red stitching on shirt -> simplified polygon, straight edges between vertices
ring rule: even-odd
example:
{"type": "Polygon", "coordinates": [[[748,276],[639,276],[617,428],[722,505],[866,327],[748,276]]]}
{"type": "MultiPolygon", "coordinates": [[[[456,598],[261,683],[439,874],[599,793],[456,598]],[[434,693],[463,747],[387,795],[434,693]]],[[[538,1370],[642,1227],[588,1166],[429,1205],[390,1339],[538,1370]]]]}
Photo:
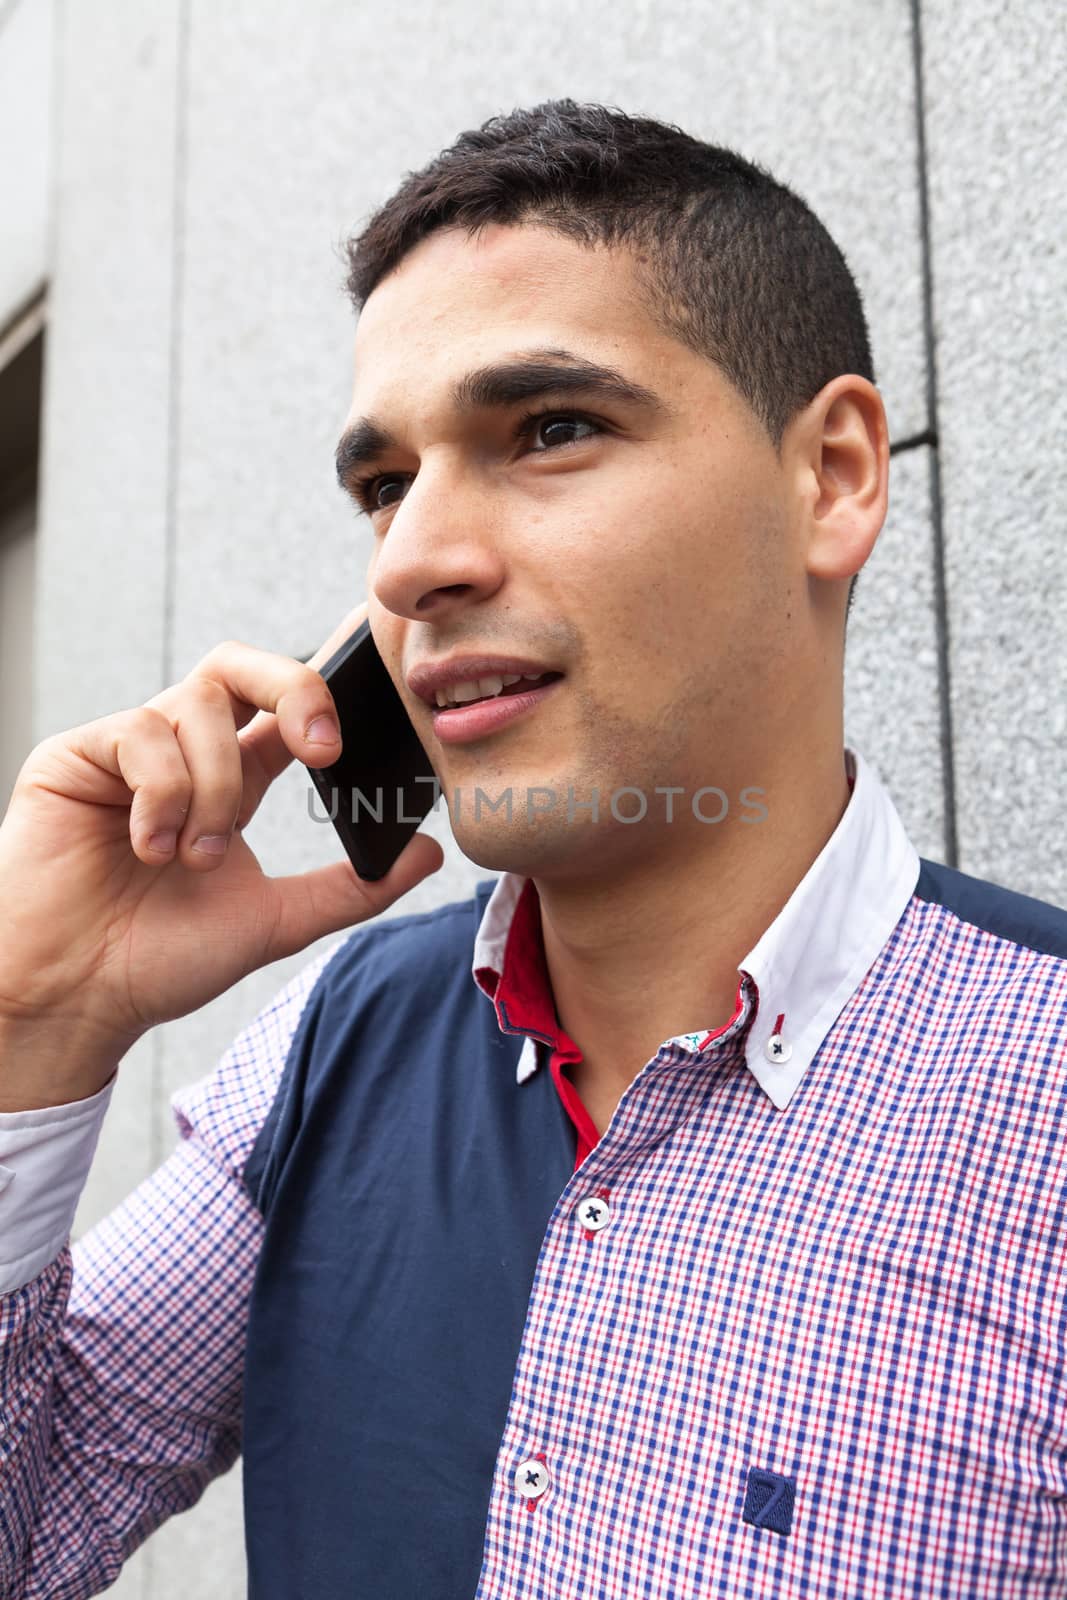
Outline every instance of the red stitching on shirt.
{"type": "Polygon", "coordinates": [[[776,1035],[780,1034],[784,1023],[784,1013],[778,1015],[773,1030],[773,1034],[776,1035]]]}
{"type": "MultiPolygon", "coordinates": [[[[729,1021],[717,1029],[707,1032],[701,1040],[698,1049],[702,1051],[717,1038],[725,1034],[737,1019],[742,1009],[742,999],[744,983],[744,976],[738,981],[733,1013],[729,1021]]],[[[758,993],[757,995],[756,1005],[758,1009],[758,993]]]]}

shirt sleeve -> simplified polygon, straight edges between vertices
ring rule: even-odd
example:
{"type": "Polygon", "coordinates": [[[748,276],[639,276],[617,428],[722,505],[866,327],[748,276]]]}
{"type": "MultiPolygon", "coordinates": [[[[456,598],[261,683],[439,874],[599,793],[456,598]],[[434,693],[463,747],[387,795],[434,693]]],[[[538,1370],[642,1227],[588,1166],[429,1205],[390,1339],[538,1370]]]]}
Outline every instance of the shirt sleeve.
{"type": "MultiPolygon", "coordinates": [[[[42,1271],[0,1298],[0,1594],[7,1600],[82,1600],[111,1586],[131,1553],[168,1517],[195,1504],[210,1481],[230,1468],[240,1453],[243,1360],[248,1303],[264,1225],[240,1179],[243,1165],[274,1099],[291,1042],[313,986],[343,939],[307,965],[238,1036],[212,1073],[170,1097],[180,1139],[172,1155],[100,1223],[72,1246],[68,1236],[42,1271]]],[[[19,1226],[5,1252],[48,1253],[44,1221],[39,1236],[19,1226]]],[[[59,1140],[74,1140],[73,1122],[54,1117],[48,1142],[55,1169],[59,1140]]],[[[0,1201],[16,1203],[25,1154],[20,1152],[0,1201]]],[[[88,1101],[83,1106],[82,1163],[90,1139],[88,1101]]]]}
{"type": "Polygon", "coordinates": [[[117,1073],[93,1096],[58,1106],[0,1114],[0,1296],[10,1293],[37,1277],[60,1253],[72,1229],[78,1203],[87,1180],[102,1125],[117,1077],[117,1073]]]}

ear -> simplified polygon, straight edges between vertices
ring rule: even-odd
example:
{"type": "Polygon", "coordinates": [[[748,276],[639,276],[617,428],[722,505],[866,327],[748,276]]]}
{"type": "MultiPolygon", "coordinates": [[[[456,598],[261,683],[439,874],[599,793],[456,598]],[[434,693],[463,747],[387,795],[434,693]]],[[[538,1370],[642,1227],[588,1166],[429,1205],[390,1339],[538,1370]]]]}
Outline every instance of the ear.
{"type": "Polygon", "coordinates": [[[888,503],[889,442],[884,405],[876,387],[858,374],[842,374],[827,384],[789,426],[789,444],[799,476],[800,492],[807,509],[805,566],[810,577],[823,580],[846,580],[860,570],[868,559],[885,520],[888,503]]]}

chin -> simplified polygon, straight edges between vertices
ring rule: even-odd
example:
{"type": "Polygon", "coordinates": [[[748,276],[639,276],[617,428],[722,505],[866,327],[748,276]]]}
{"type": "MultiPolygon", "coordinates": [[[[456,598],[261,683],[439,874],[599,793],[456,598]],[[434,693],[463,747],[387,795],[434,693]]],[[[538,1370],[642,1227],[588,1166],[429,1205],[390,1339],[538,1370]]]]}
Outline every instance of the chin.
{"type": "MultiPolygon", "coordinates": [[[[453,826],[453,835],[460,850],[471,861],[489,871],[545,879],[584,876],[599,869],[601,852],[594,845],[603,846],[609,857],[613,855],[609,837],[615,831],[589,825],[568,825],[550,817],[531,824],[516,818],[510,825],[502,818],[488,817],[476,824],[469,820],[453,826]]],[[[603,863],[603,870],[610,870],[610,859],[603,863]]]]}
{"type": "Polygon", "coordinates": [[[545,832],[524,828],[488,827],[471,825],[452,829],[456,842],[463,854],[478,866],[495,873],[505,872],[528,877],[543,874],[564,865],[565,852],[559,840],[549,838],[545,832]]]}

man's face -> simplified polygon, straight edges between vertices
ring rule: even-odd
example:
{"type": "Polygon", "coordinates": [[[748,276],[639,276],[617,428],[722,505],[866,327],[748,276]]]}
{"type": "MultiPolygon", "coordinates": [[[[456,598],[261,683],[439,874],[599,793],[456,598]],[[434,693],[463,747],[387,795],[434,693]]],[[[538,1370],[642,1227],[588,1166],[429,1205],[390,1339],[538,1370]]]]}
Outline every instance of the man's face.
{"type": "MultiPolygon", "coordinates": [[[[461,849],[485,868],[561,877],[682,853],[711,831],[690,809],[694,791],[714,784],[726,794],[730,811],[714,831],[738,826],[741,788],[762,783],[761,761],[790,709],[791,639],[804,581],[785,478],[769,439],[751,408],[717,367],[659,329],[644,308],[628,251],[585,248],[537,226],[491,226],[478,238],[450,228],[424,239],[368,297],[355,334],[355,392],[346,425],[371,416],[396,442],[359,465],[359,476],[373,473],[368,596],[372,633],[441,782],[461,849]],[[564,352],[618,372],[650,395],[639,400],[557,390],[498,406],[458,407],[451,387],[472,371],[535,352],[564,352]],[[518,658],[561,675],[513,715],[434,710],[407,682],[414,668],[480,655],[518,658]],[[525,411],[551,413],[515,436],[525,411]],[[477,788],[499,809],[474,811],[477,788]],[[656,788],[683,788],[670,803],[656,788]]],[[[723,809],[714,796],[697,803],[706,817],[723,809]]]]}

